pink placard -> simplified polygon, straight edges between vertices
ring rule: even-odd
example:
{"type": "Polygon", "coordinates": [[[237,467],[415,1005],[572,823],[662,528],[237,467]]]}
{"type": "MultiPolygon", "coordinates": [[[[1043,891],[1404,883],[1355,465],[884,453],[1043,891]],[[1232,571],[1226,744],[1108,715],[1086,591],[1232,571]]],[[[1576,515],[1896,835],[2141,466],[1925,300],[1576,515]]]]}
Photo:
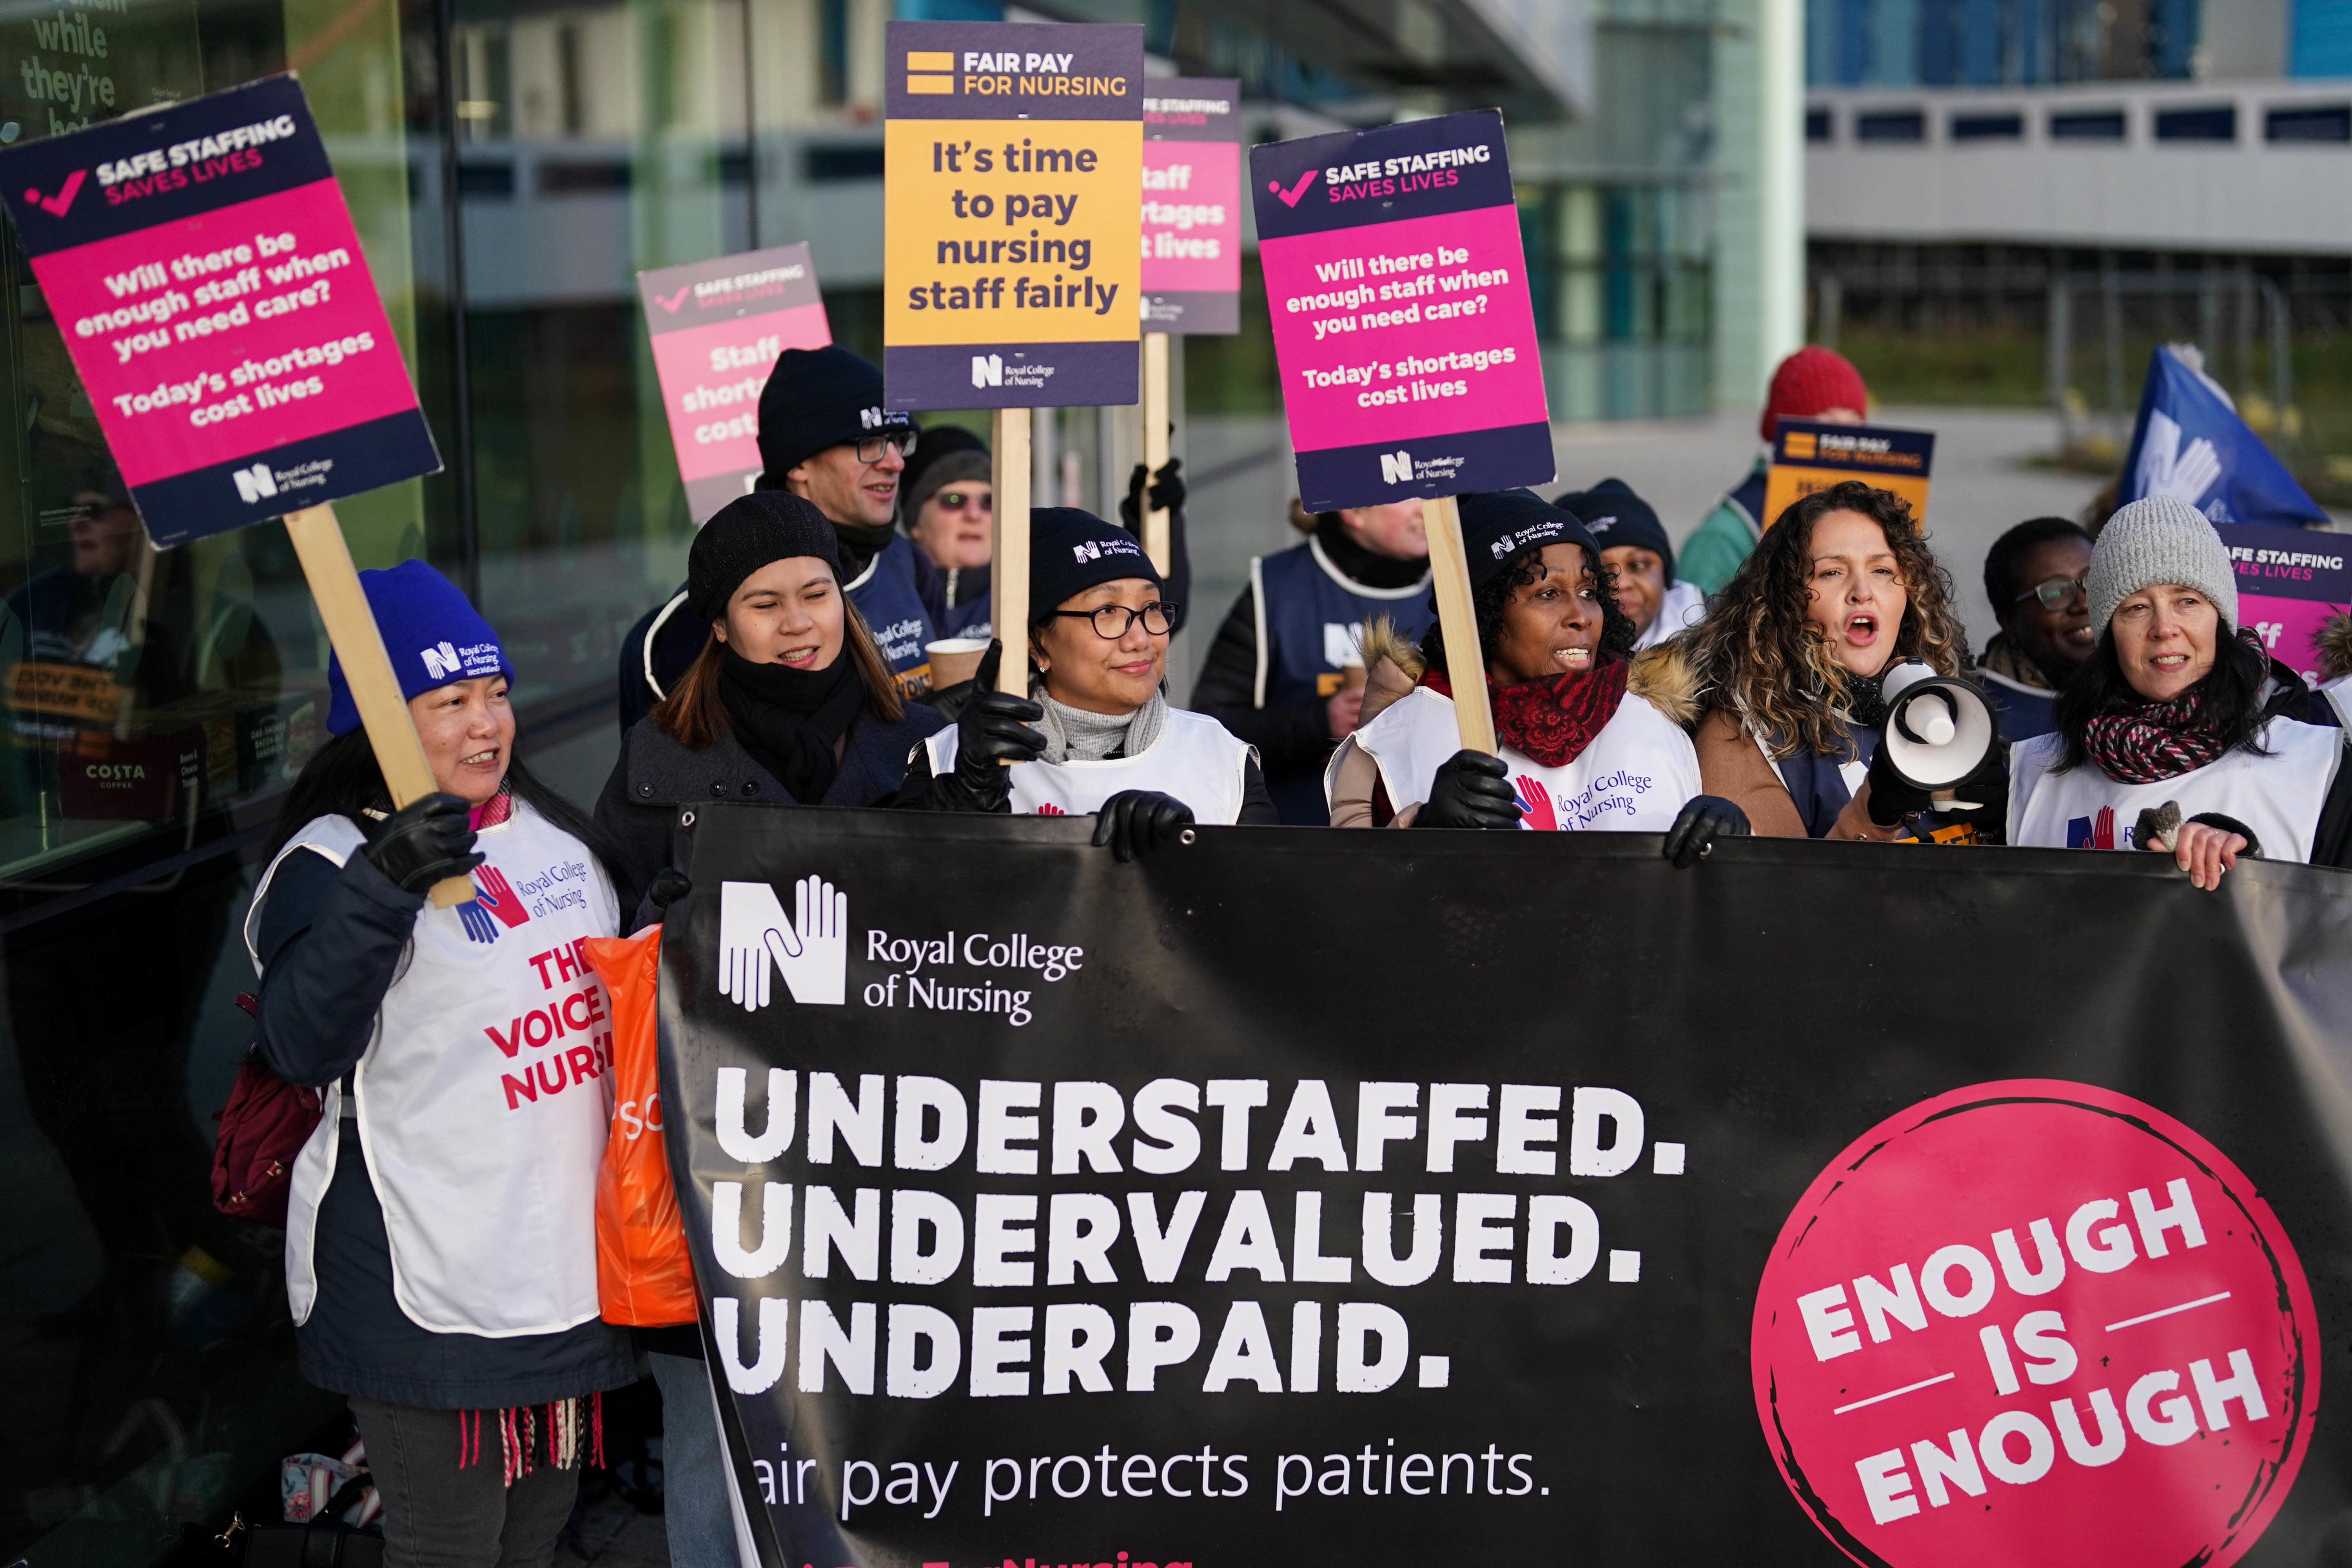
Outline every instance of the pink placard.
{"type": "Polygon", "coordinates": [[[823,306],[804,305],[654,335],[651,342],[682,479],[688,482],[761,468],[756,438],[758,401],[777,358],[787,348],[818,348],[831,342],[823,306]]]}
{"type": "Polygon", "coordinates": [[[1549,417],[1516,208],[1502,206],[1351,228],[1336,228],[1263,241],[1261,258],[1293,441],[1299,451],[1397,442],[1475,429],[1542,423],[1549,417]]]}
{"type": "Polygon", "coordinates": [[[126,481],[135,487],[416,408],[415,398],[341,193],[331,178],[38,257],[32,266],[126,481]]]}
{"type": "Polygon", "coordinates": [[[1142,286],[1146,292],[1238,292],[1240,284],[1241,240],[1239,147],[1231,142],[1150,141],[1144,146],[1144,172],[1142,286]]]}

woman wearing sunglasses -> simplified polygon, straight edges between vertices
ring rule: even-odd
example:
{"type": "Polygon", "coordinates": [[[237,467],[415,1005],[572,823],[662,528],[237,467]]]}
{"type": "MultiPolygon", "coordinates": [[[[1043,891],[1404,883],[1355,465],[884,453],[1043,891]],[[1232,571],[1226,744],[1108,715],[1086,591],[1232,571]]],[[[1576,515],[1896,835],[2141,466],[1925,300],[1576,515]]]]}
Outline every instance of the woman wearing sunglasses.
{"type": "Polygon", "coordinates": [[[1031,512],[1031,699],[993,692],[994,651],[982,669],[979,692],[951,728],[933,735],[913,760],[900,804],[930,809],[1046,815],[1099,815],[1095,842],[1111,846],[1121,860],[1155,847],[1190,824],[1274,823],[1278,819],[1253,750],[1207,716],[1172,709],[1162,693],[1169,638],[1181,609],[1163,597],[1163,581],[1131,533],[1077,509],[1041,509],[1031,512]]]}
{"type": "Polygon", "coordinates": [[[2045,516],[2021,523],[2005,532],[1987,552],[1983,583],[2000,630],[1987,646],[1978,671],[1984,691],[1997,713],[2001,738],[2015,743],[2052,731],[2057,693],[2090,656],[2096,644],[2084,588],[2092,551],[2091,534],[2069,519],[2045,516]]]}
{"type": "Polygon", "coordinates": [[[940,426],[925,433],[921,453],[910,460],[902,480],[901,517],[912,544],[939,570],[947,616],[942,634],[956,637],[985,620],[993,535],[992,466],[986,445],[975,435],[954,426],[940,426]]]}

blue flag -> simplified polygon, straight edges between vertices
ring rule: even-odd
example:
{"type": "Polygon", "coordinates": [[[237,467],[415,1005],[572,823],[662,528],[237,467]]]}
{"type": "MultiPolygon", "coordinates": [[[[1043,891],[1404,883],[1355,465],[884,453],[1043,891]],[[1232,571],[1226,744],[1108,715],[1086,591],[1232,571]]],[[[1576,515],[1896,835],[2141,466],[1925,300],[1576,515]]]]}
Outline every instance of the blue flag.
{"type": "Polygon", "coordinates": [[[2327,516],[2240,416],[2225,391],[2168,347],[2159,346],[2153,353],[2117,499],[2118,506],[2151,494],[2171,495],[2194,505],[2214,523],[2304,527],[2326,523],[2327,516]]]}

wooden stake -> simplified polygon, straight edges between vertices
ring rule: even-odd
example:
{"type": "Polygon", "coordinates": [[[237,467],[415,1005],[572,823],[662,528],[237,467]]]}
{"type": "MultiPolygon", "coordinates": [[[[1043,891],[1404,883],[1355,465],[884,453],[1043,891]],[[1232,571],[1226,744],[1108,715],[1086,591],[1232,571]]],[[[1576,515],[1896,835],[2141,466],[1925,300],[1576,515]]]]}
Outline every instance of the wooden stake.
{"type": "MultiPolygon", "coordinates": [[[[1150,331],[1142,336],[1141,397],[1142,450],[1148,487],[1169,459],[1171,400],[1169,334],[1150,331]]],[[[1171,569],[1169,513],[1163,509],[1150,509],[1143,514],[1141,542],[1148,557],[1164,579],[1171,569]]]]}
{"type": "MultiPolygon", "coordinates": [[[[437,787],[331,503],[288,512],[284,521],[396,809],[403,807],[437,787]]],[[[472,900],[477,894],[470,876],[459,875],[436,883],[430,892],[433,907],[450,908],[472,900]]]]}
{"type": "Polygon", "coordinates": [[[1424,501],[1425,530],[1430,548],[1431,575],[1463,748],[1496,754],[1497,746],[1486,685],[1485,659],[1479,645],[1457,501],[1453,496],[1424,501]]]}
{"type": "Polygon", "coordinates": [[[1023,407],[996,409],[993,418],[994,521],[991,584],[992,626],[1003,648],[997,689],[1024,699],[1028,694],[1029,565],[1032,410],[1023,407]]]}

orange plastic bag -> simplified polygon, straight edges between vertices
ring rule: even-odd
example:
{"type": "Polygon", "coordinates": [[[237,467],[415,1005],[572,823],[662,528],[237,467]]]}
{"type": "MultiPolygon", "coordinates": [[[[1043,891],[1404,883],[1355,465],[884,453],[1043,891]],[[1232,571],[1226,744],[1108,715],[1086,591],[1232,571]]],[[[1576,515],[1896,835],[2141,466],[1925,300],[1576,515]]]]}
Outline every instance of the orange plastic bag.
{"type": "Polygon", "coordinates": [[[585,952],[605,991],[614,1028],[612,1060],[615,1101],[596,1194],[597,1266],[602,1319],[615,1324],[652,1327],[693,1322],[698,1314],[690,1256],[670,1174],[662,1129],[656,1058],[656,1027],[660,927],[653,926],[633,937],[590,939],[585,952]]]}

